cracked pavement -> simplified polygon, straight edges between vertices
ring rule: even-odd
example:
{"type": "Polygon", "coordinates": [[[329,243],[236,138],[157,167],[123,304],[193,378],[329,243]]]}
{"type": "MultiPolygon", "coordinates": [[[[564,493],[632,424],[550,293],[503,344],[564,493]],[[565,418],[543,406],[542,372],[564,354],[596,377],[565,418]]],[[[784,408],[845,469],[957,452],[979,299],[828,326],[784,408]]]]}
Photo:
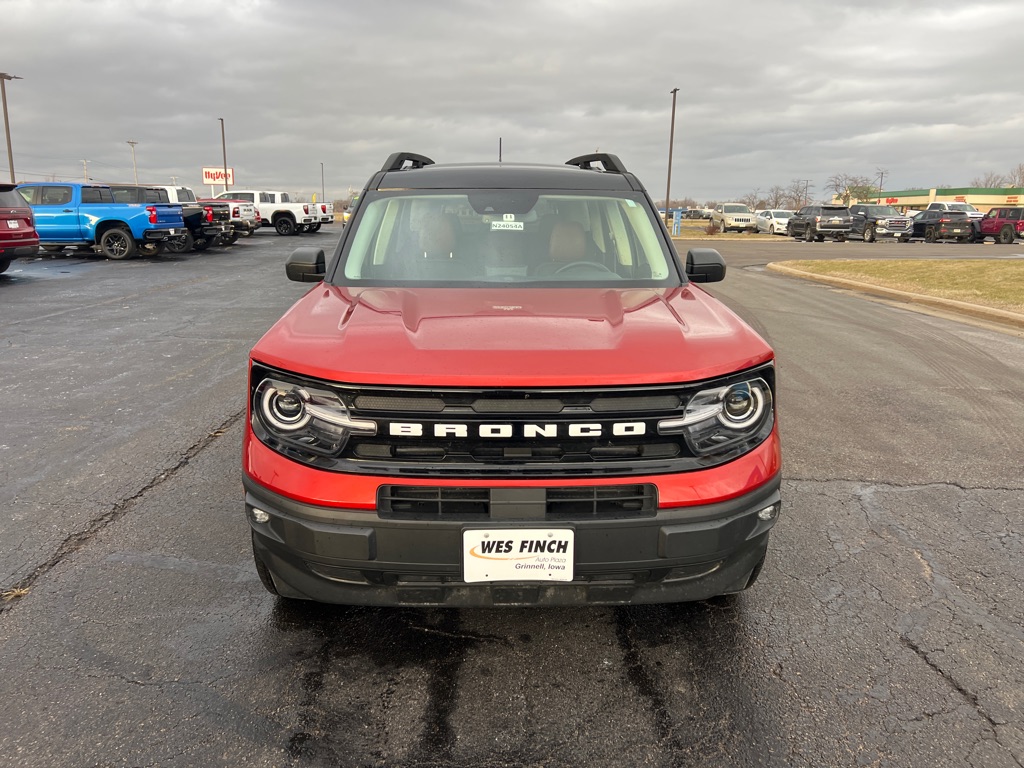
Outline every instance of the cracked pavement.
{"type": "Polygon", "coordinates": [[[296,241],[262,233],[226,253],[144,263],[74,262],[62,278],[35,274],[61,260],[37,262],[28,276],[0,277],[3,393],[0,588],[27,587],[28,594],[0,605],[0,766],[105,765],[402,766],[967,766],[981,768],[1024,766],[1024,482],[1020,458],[1024,420],[1024,342],[1018,337],[913,312],[752,268],[768,258],[792,258],[787,247],[729,242],[729,276],[711,288],[769,339],[779,353],[780,421],[784,443],[784,507],[759,584],[736,599],[667,606],[562,609],[382,610],[274,602],[255,578],[242,511],[239,458],[245,351],[304,287],[284,281],[282,259],[296,241]],[[111,313],[132,306],[112,330],[111,313]]]}

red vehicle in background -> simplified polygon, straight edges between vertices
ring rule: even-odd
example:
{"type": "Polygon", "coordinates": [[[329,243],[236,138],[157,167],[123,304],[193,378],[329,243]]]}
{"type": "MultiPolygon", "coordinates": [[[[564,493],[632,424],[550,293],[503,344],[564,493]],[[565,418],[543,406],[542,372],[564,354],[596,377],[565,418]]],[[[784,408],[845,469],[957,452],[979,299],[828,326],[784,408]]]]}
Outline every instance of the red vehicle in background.
{"type": "Polygon", "coordinates": [[[993,208],[978,221],[978,230],[975,236],[977,242],[982,242],[991,237],[997,242],[1003,244],[1013,244],[1017,238],[1024,239],[1024,207],[1001,207],[993,208]]]}
{"type": "Polygon", "coordinates": [[[30,206],[22,195],[16,191],[16,185],[12,184],[0,183],[0,273],[5,272],[9,267],[13,259],[35,255],[39,248],[39,238],[35,228],[34,216],[30,206]]]}

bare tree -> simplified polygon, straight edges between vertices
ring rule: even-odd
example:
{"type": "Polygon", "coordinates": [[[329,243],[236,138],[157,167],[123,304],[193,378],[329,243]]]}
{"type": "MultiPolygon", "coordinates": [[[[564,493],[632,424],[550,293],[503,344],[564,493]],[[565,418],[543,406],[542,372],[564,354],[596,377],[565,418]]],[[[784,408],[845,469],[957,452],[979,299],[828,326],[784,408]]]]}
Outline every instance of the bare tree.
{"type": "Polygon", "coordinates": [[[1024,187],[1024,163],[1020,163],[1007,174],[1006,180],[1009,185],[1013,187],[1024,187]]]}
{"type": "Polygon", "coordinates": [[[752,192],[749,192],[743,196],[738,198],[738,202],[741,202],[745,204],[752,210],[765,207],[760,203],[762,202],[759,189],[755,188],[752,192]]]}
{"type": "Polygon", "coordinates": [[[787,190],[787,194],[790,207],[797,209],[810,203],[810,193],[813,188],[813,186],[808,179],[795,179],[791,183],[787,190]]]}
{"type": "Polygon", "coordinates": [[[832,192],[835,197],[840,199],[844,205],[849,205],[852,199],[858,196],[856,192],[864,193],[867,189],[876,190],[875,197],[877,197],[877,187],[873,186],[871,180],[866,177],[843,173],[837,173],[830,177],[826,185],[826,190],[832,192]]]}
{"type": "Polygon", "coordinates": [[[782,208],[789,203],[789,195],[786,189],[779,185],[774,185],[768,191],[765,198],[766,208],[775,209],[782,208]]]}
{"type": "Polygon", "coordinates": [[[992,188],[1003,187],[1006,183],[1006,177],[995,172],[990,171],[979,177],[974,178],[971,182],[971,187],[992,188]]]}

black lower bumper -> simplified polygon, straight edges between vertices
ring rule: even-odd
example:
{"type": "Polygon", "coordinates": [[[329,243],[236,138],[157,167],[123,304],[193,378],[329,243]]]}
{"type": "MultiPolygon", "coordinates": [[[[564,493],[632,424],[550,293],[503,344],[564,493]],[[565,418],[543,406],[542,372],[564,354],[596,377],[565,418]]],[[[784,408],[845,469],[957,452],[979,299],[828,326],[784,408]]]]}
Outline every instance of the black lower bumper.
{"type": "Polygon", "coordinates": [[[22,245],[17,246],[5,247],[0,246],[0,259],[9,259],[33,256],[39,252],[39,245],[22,245]]]}
{"type": "Polygon", "coordinates": [[[610,605],[691,601],[744,590],[757,575],[765,556],[770,530],[777,520],[781,507],[778,478],[739,498],[710,505],[664,509],[647,518],[569,521],[556,524],[575,530],[576,552],[572,581],[558,583],[522,581],[467,583],[463,577],[463,530],[470,528],[544,527],[540,520],[502,520],[488,523],[383,519],[373,512],[310,506],[280,496],[245,478],[245,510],[253,535],[254,554],[270,570],[276,590],[283,596],[339,604],[395,606],[610,605]]]}

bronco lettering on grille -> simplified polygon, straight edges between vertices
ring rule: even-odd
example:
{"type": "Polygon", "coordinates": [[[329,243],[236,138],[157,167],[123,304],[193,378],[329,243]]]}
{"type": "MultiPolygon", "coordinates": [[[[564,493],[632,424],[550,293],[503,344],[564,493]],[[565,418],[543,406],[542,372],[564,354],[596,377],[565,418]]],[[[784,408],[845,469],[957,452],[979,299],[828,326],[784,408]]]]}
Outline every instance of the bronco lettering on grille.
{"type": "Polygon", "coordinates": [[[389,426],[389,436],[399,437],[469,438],[471,431],[476,432],[472,437],[506,439],[513,438],[548,438],[569,437],[576,438],[599,437],[609,433],[613,436],[627,437],[644,436],[648,430],[645,422],[586,423],[509,424],[491,423],[476,425],[471,429],[471,425],[456,423],[436,423],[431,426],[413,422],[392,422],[389,426]]]}

